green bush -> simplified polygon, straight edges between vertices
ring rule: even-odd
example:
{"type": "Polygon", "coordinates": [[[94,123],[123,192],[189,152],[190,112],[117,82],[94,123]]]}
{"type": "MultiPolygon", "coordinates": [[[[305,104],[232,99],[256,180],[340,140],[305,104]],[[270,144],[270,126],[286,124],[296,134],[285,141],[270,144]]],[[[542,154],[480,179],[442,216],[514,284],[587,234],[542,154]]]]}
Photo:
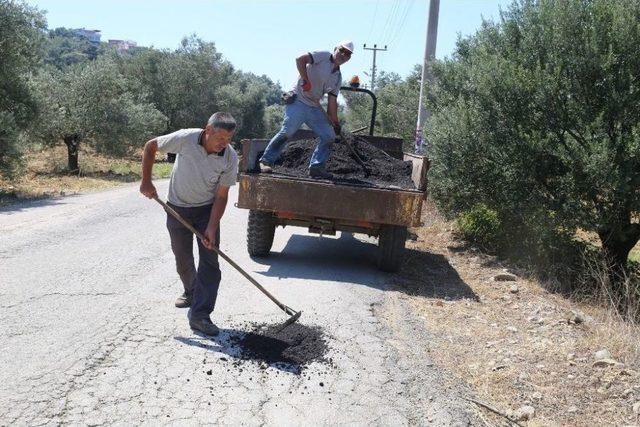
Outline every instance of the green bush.
{"type": "Polygon", "coordinates": [[[458,230],[462,238],[466,240],[477,244],[488,249],[496,248],[499,238],[501,224],[496,211],[489,209],[485,204],[480,204],[460,214],[457,219],[458,230]]]}
{"type": "Polygon", "coordinates": [[[567,291],[572,289],[584,268],[585,259],[603,258],[595,246],[575,238],[574,233],[561,227],[552,213],[539,211],[538,214],[522,215],[505,214],[482,203],[478,203],[471,208],[463,211],[456,218],[458,236],[464,240],[479,246],[484,250],[494,253],[516,265],[524,268],[550,284],[567,291]]]}
{"type": "Polygon", "coordinates": [[[276,104],[270,105],[265,108],[264,121],[264,135],[262,135],[262,138],[271,139],[280,129],[282,125],[283,119],[284,110],[284,106],[276,104]]]}

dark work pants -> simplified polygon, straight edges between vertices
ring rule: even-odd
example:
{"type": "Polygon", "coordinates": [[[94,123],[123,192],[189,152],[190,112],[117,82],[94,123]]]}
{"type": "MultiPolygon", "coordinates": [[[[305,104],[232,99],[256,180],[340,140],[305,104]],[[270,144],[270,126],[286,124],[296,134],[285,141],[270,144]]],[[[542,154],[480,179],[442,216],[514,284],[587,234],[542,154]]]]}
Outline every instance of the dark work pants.
{"type": "MultiPolygon", "coordinates": [[[[191,308],[191,319],[209,318],[214,308],[218,292],[221,275],[217,254],[203,246],[202,242],[196,238],[198,246],[199,258],[197,272],[194,264],[193,247],[194,234],[172,216],[167,214],[167,226],[171,241],[171,246],[175,257],[177,271],[184,286],[185,293],[192,294],[193,298],[191,308]]],[[[209,221],[212,205],[208,205],[200,207],[181,207],[169,204],[177,212],[198,231],[204,234],[209,221]]],[[[216,234],[217,246],[219,246],[220,232],[219,227],[216,234]]]]}

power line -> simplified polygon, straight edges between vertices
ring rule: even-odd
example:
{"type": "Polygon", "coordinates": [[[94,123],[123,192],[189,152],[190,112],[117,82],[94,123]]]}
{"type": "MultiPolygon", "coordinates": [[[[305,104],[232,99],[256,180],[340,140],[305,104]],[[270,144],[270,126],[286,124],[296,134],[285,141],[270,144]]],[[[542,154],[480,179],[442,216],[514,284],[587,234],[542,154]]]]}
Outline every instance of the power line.
{"type": "Polygon", "coordinates": [[[408,2],[406,7],[405,8],[401,21],[389,43],[388,43],[390,46],[393,45],[398,38],[399,35],[403,33],[405,28],[404,25],[410,11],[413,7],[415,0],[410,0],[412,1],[408,2]]]}
{"type": "Polygon", "coordinates": [[[377,0],[376,3],[373,18],[371,21],[371,24],[369,32],[367,36],[367,38],[368,40],[371,36],[376,19],[379,3],[380,0],[377,0]]]}
{"type": "MultiPolygon", "coordinates": [[[[376,23],[378,9],[379,7],[380,0],[377,0],[375,6],[373,17],[371,21],[370,29],[366,38],[366,39],[370,39],[372,34],[373,34],[373,30],[376,23]]],[[[366,61],[364,55],[358,55],[358,61],[359,59],[358,67],[356,68],[360,69],[365,66],[366,66],[366,61]]]]}
{"type": "Polygon", "coordinates": [[[403,14],[403,10],[402,9],[406,6],[402,2],[402,0],[398,0],[398,7],[389,27],[386,36],[384,40],[388,45],[393,35],[397,30],[399,22],[403,14]]]}
{"type": "Polygon", "coordinates": [[[387,40],[387,33],[389,33],[389,30],[392,26],[392,22],[395,21],[395,17],[397,13],[398,5],[399,7],[400,0],[395,0],[391,7],[391,11],[390,9],[388,16],[387,14],[387,19],[381,33],[382,35],[381,39],[385,41],[387,40]]]}

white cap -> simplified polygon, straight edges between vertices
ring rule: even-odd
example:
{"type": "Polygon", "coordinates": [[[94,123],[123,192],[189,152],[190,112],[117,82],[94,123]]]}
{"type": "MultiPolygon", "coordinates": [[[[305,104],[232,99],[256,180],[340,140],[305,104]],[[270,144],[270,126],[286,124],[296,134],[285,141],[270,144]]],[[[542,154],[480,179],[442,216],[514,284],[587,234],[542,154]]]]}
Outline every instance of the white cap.
{"type": "Polygon", "coordinates": [[[354,52],[354,46],[352,41],[348,40],[344,40],[340,42],[339,42],[337,46],[340,47],[342,47],[348,50],[352,53],[354,52]]]}

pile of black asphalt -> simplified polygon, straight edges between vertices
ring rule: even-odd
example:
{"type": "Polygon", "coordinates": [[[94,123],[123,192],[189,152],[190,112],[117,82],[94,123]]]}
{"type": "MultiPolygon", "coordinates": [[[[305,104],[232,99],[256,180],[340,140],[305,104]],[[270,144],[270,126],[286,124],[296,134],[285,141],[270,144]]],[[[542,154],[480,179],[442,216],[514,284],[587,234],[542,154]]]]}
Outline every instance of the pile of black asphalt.
{"type": "MultiPolygon", "coordinates": [[[[331,175],[330,180],[336,183],[351,184],[375,187],[394,187],[404,189],[416,189],[411,177],[412,167],[411,161],[404,161],[392,157],[382,150],[369,143],[363,138],[350,134],[345,134],[332,144],[330,157],[326,165],[326,169],[331,175]],[[348,148],[349,142],[353,150],[348,148]]],[[[274,173],[293,177],[308,178],[308,169],[311,157],[317,143],[318,139],[305,139],[288,142],[280,158],[274,166],[274,173]]]]}
{"type": "Polygon", "coordinates": [[[238,366],[244,361],[264,362],[263,366],[277,364],[288,365],[293,372],[299,373],[306,367],[313,362],[324,364],[331,364],[331,360],[325,357],[328,351],[328,346],[322,328],[315,326],[308,326],[298,323],[294,323],[282,329],[282,324],[251,324],[251,331],[242,334],[232,335],[229,340],[229,344],[238,349],[239,353],[237,362],[238,366]]]}

